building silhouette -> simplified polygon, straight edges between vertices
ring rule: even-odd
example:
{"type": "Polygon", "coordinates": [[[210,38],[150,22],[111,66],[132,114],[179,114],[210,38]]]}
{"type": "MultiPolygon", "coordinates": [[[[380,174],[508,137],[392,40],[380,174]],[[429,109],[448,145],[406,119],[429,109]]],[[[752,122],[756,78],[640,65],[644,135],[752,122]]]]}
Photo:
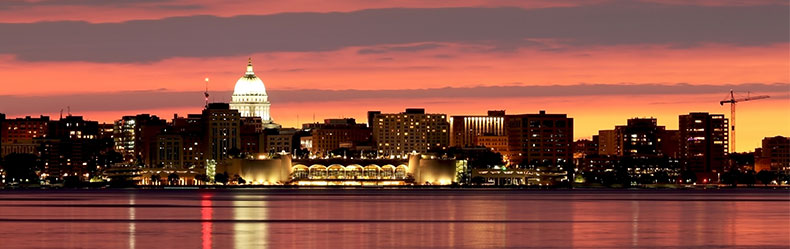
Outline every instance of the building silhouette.
{"type": "Polygon", "coordinates": [[[39,145],[37,139],[42,138],[46,138],[48,134],[49,124],[50,118],[47,116],[41,116],[37,118],[32,118],[29,116],[24,117],[26,118],[6,119],[2,124],[2,131],[0,131],[0,143],[2,143],[2,148],[0,153],[3,157],[9,154],[16,153],[34,154],[40,156],[40,153],[38,149],[39,145]]]}
{"type": "Polygon", "coordinates": [[[372,143],[373,138],[372,129],[363,124],[357,124],[355,119],[326,119],[323,123],[313,125],[311,130],[312,134],[312,146],[311,153],[320,156],[327,155],[334,150],[342,148],[353,149],[361,145],[368,146],[372,143]]]}
{"type": "Polygon", "coordinates": [[[755,151],[755,171],[767,170],[781,172],[790,172],[790,137],[778,136],[773,137],[767,137],[762,140],[762,146],[755,151]]]}
{"type": "Polygon", "coordinates": [[[568,118],[566,114],[548,114],[544,111],[541,111],[537,114],[506,115],[508,143],[508,158],[512,163],[522,167],[532,168],[539,167],[548,167],[555,170],[567,171],[572,164],[573,152],[572,148],[573,138],[573,118],[568,118]]]}
{"type": "Polygon", "coordinates": [[[728,166],[727,157],[729,153],[728,146],[729,137],[728,128],[728,121],[723,114],[712,114],[701,112],[693,112],[688,114],[679,116],[679,125],[680,157],[685,169],[694,172],[698,181],[705,182],[718,181],[720,176],[728,166]]]}

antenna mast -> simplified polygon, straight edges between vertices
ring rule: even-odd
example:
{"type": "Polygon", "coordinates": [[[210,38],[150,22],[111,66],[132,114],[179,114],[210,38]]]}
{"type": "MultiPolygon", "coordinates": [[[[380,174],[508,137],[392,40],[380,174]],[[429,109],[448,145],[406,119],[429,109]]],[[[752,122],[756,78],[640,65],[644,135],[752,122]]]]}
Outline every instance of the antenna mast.
{"type": "Polygon", "coordinates": [[[204,93],[205,99],[205,108],[208,108],[208,104],[209,98],[208,87],[209,79],[207,76],[205,79],[205,89],[204,93]]]}

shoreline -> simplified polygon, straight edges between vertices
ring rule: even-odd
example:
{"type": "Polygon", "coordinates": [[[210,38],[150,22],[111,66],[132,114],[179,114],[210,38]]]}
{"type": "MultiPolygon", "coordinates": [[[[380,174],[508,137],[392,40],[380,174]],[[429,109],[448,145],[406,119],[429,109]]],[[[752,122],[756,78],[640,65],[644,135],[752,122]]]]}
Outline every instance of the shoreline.
{"type": "Polygon", "coordinates": [[[590,192],[594,193],[619,192],[665,193],[670,192],[676,193],[691,192],[723,193],[730,192],[779,192],[790,193],[790,186],[768,186],[740,187],[707,187],[685,188],[621,188],[599,187],[548,188],[502,187],[428,187],[424,186],[414,187],[366,187],[344,186],[226,186],[209,186],[179,186],[171,187],[167,186],[159,187],[142,186],[123,188],[0,188],[0,194],[16,192],[69,192],[94,191],[98,192],[135,191],[161,191],[165,192],[192,191],[225,192],[245,192],[252,191],[275,192],[334,192],[338,193],[347,192],[424,192],[480,192],[493,193],[497,192],[508,193],[521,192],[528,193],[577,192],[590,192]]]}

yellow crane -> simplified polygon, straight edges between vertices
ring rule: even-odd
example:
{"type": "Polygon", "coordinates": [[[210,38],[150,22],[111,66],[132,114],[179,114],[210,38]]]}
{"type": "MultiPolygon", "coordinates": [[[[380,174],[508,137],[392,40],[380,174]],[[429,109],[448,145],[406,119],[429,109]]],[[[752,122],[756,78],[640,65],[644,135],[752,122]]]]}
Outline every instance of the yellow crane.
{"type": "Polygon", "coordinates": [[[731,110],[730,123],[731,128],[729,136],[730,138],[729,149],[730,153],[734,153],[735,151],[736,132],[735,131],[736,103],[748,101],[752,100],[756,100],[770,98],[766,95],[754,96],[749,96],[749,93],[747,91],[747,96],[742,98],[736,98],[733,90],[730,90],[729,96],[725,100],[720,101],[720,105],[724,106],[723,105],[728,102],[731,106],[731,110]]]}

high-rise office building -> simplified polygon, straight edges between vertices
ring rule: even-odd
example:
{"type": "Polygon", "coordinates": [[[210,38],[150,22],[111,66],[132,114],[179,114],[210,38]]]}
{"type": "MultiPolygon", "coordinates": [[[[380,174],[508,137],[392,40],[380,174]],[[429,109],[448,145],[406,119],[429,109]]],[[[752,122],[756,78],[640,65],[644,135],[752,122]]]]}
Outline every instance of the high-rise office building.
{"type": "Polygon", "coordinates": [[[182,162],[184,167],[187,168],[194,166],[201,167],[205,166],[206,160],[205,156],[208,149],[207,143],[205,136],[207,129],[202,114],[190,114],[186,117],[174,117],[171,128],[172,134],[176,134],[180,136],[182,141],[182,162]]]}
{"type": "Polygon", "coordinates": [[[621,152],[619,140],[617,134],[615,130],[600,130],[598,134],[598,154],[608,156],[618,156],[621,152]]]}
{"type": "Polygon", "coordinates": [[[183,154],[184,142],[181,135],[173,133],[164,133],[166,134],[161,134],[156,137],[156,142],[157,149],[155,157],[153,156],[151,165],[152,167],[169,169],[182,169],[184,165],[184,158],[183,154]]]}
{"type": "Polygon", "coordinates": [[[660,154],[660,136],[666,127],[657,125],[657,119],[653,118],[633,118],[627,120],[627,125],[623,126],[617,126],[615,129],[617,132],[619,138],[620,148],[619,156],[634,156],[647,155],[651,156],[660,154]]]}
{"type": "Polygon", "coordinates": [[[727,157],[729,153],[728,144],[729,139],[728,128],[728,120],[721,114],[713,114],[701,113],[691,113],[679,116],[679,130],[680,152],[681,161],[686,170],[690,170],[698,174],[697,180],[704,182],[706,178],[710,181],[716,181],[720,174],[724,172],[728,164],[727,157]]]}
{"type": "Polygon", "coordinates": [[[425,109],[406,109],[406,111],[401,113],[384,113],[375,115],[373,123],[373,135],[379,155],[385,155],[402,156],[412,152],[425,153],[432,150],[441,149],[446,149],[449,144],[449,125],[446,114],[432,113],[425,113],[425,109]]]}
{"type": "Polygon", "coordinates": [[[24,118],[6,119],[2,124],[2,129],[0,132],[0,140],[2,144],[1,153],[0,153],[3,157],[12,153],[16,153],[39,154],[38,149],[39,145],[37,143],[36,139],[42,138],[46,138],[48,134],[48,129],[50,120],[48,116],[41,116],[38,118],[32,118],[28,116],[24,118]]]}
{"type": "Polygon", "coordinates": [[[568,170],[567,166],[572,165],[573,152],[572,148],[573,138],[573,118],[568,118],[566,114],[548,114],[544,111],[540,111],[539,114],[529,114],[507,115],[506,118],[508,142],[509,160],[514,164],[525,167],[538,167],[543,166],[552,167],[561,170],[568,170]]]}
{"type": "Polygon", "coordinates": [[[613,130],[600,130],[598,136],[598,152],[600,155],[619,156],[661,156],[665,155],[676,158],[679,145],[678,138],[678,131],[668,130],[663,126],[658,126],[656,118],[633,118],[627,120],[627,125],[616,126],[613,130]]]}
{"type": "Polygon", "coordinates": [[[206,134],[205,139],[207,147],[206,158],[218,161],[224,160],[231,156],[230,152],[234,149],[240,151],[241,147],[240,131],[241,117],[238,111],[230,108],[229,104],[225,103],[210,103],[207,108],[203,110],[202,115],[203,121],[206,126],[206,134]]]}
{"type": "Polygon", "coordinates": [[[59,177],[65,174],[73,174],[82,175],[96,169],[97,163],[97,157],[102,151],[111,149],[110,143],[101,143],[99,136],[100,132],[98,122],[85,120],[80,116],[69,116],[56,121],[49,121],[48,135],[46,139],[40,139],[40,145],[41,158],[44,168],[44,173],[54,176],[59,177]],[[107,148],[102,148],[105,146],[110,146],[107,148]]]}
{"type": "MultiPolygon", "coordinates": [[[[489,111],[487,116],[478,115],[476,116],[451,116],[450,119],[451,134],[450,139],[450,145],[456,147],[471,147],[480,146],[476,142],[480,136],[493,137],[499,136],[506,139],[505,129],[506,131],[505,120],[505,111],[489,111]]],[[[492,138],[487,138],[483,141],[491,141],[492,138]]]]}
{"type": "Polygon", "coordinates": [[[284,152],[289,153],[293,153],[293,150],[299,148],[299,141],[300,137],[296,137],[299,130],[292,128],[284,128],[282,129],[274,129],[266,130],[261,137],[261,141],[264,145],[264,149],[265,153],[272,154],[284,152]]]}
{"type": "Polygon", "coordinates": [[[150,165],[152,160],[156,155],[156,138],[167,125],[166,121],[154,115],[144,114],[140,114],[135,116],[125,116],[115,122],[114,129],[115,150],[123,155],[126,162],[133,162],[143,165],[150,165]]]}

